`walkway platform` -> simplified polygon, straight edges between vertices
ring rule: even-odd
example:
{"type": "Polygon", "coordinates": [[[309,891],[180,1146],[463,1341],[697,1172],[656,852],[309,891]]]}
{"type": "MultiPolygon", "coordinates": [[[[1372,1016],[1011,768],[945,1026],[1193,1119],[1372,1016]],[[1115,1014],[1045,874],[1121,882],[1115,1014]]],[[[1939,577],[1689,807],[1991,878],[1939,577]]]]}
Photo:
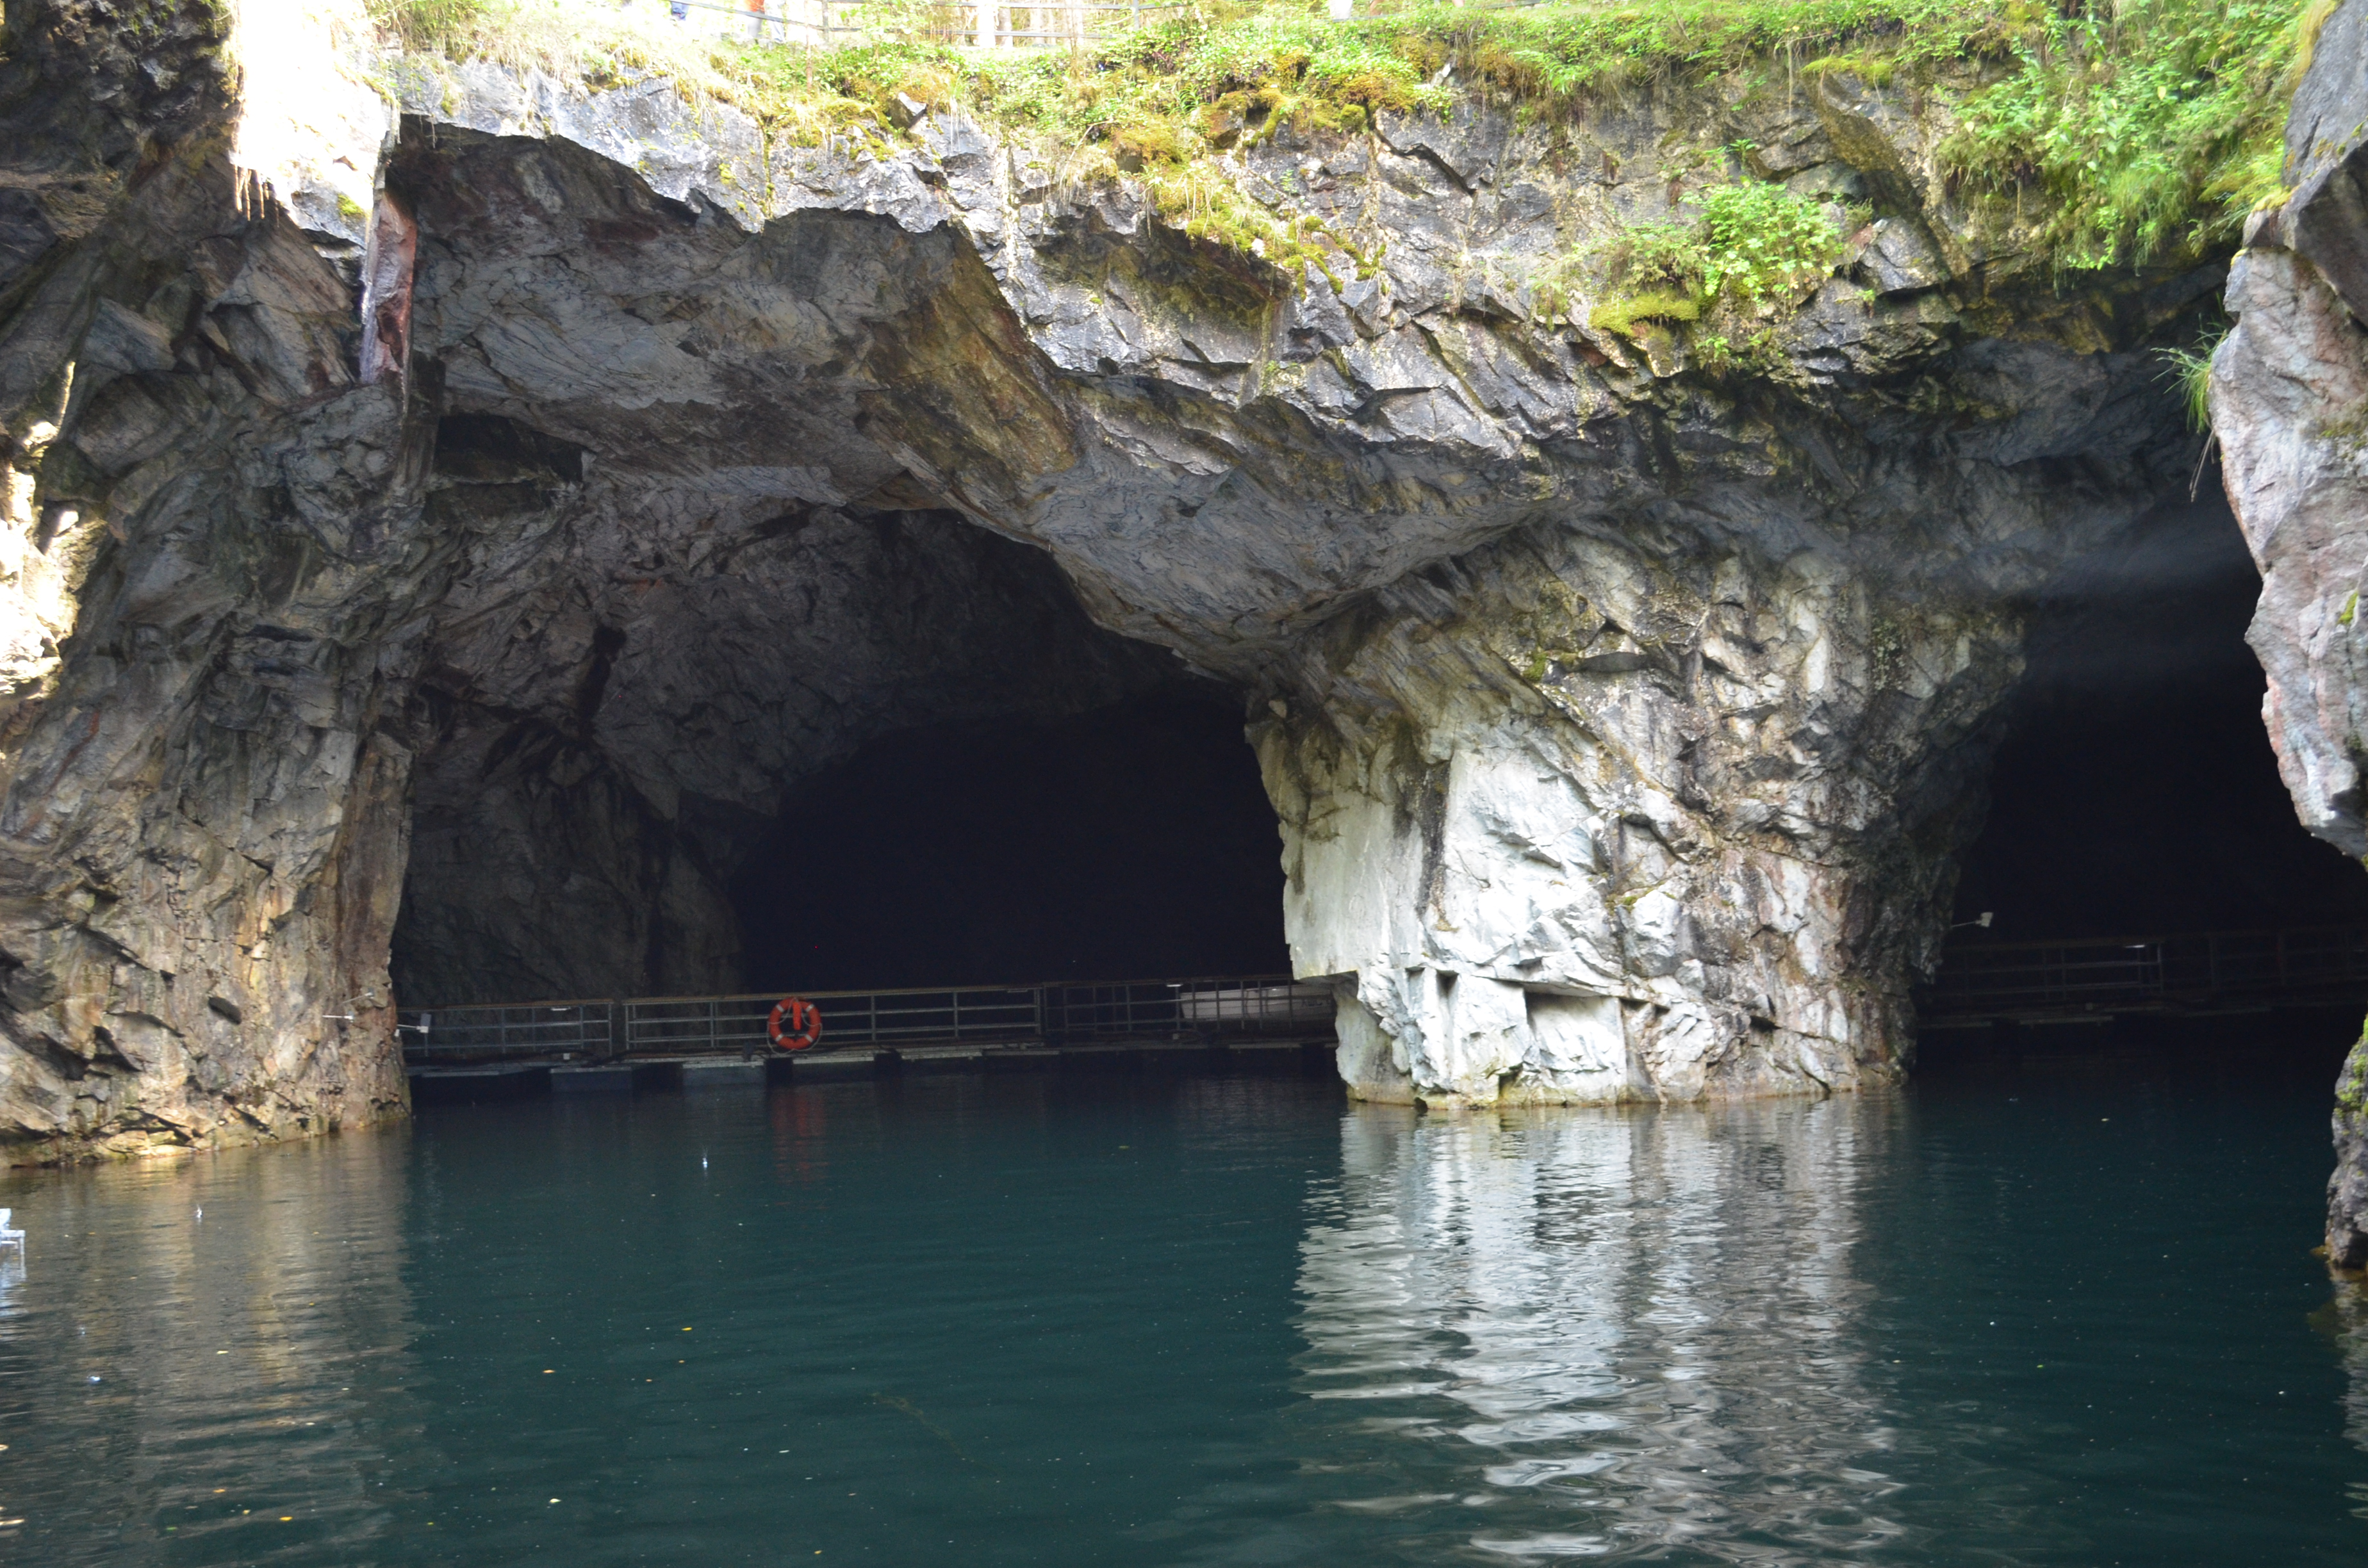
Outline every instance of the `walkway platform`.
{"type": "Polygon", "coordinates": [[[2105,1023],[2122,1016],[2207,1017],[2266,1012],[2276,1007],[2368,1006],[2368,927],[2334,926],[2025,943],[1971,940],[1949,947],[1934,982],[1918,993],[1919,1027],[1926,1030],[1982,1028],[2009,1024],[2062,1026],[2105,1023]]]}
{"type": "MultiPolygon", "coordinates": [[[[1260,1037],[1302,1037],[1331,1032],[1336,1005],[1330,984],[1263,975],[856,992],[803,991],[820,1014],[824,1051],[860,1047],[911,1051],[954,1046],[1008,1049],[1080,1045],[1099,1040],[1135,1042],[1180,1037],[1210,1042],[1260,1037]]],[[[772,1054],[768,1023],[779,993],[725,995],[477,1004],[402,1010],[397,1017],[407,1065],[477,1064],[502,1060],[575,1062],[739,1053],[772,1054]]]]}
{"type": "Polygon", "coordinates": [[[860,992],[803,992],[821,1018],[822,1039],[808,1051],[778,1052],[767,1030],[779,994],[495,1004],[403,1010],[398,1017],[407,1074],[422,1098],[611,1094],[663,1087],[707,1088],[924,1073],[1134,1068],[1158,1062],[1241,1064],[1331,1050],[1336,1003],[1330,984],[1258,975],[860,992]]]}
{"type": "Polygon", "coordinates": [[[1334,1038],[1328,1033],[1208,1041],[1159,1039],[1061,1043],[1027,1040],[987,1046],[953,1042],[915,1043],[888,1051],[860,1047],[745,1057],[739,1052],[636,1056],[603,1061],[519,1061],[468,1065],[414,1063],[405,1069],[416,1098],[423,1103],[680,1090],[761,1090],[769,1086],[826,1084],[922,1074],[1137,1071],[1333,1073],[1334,1038]]]}

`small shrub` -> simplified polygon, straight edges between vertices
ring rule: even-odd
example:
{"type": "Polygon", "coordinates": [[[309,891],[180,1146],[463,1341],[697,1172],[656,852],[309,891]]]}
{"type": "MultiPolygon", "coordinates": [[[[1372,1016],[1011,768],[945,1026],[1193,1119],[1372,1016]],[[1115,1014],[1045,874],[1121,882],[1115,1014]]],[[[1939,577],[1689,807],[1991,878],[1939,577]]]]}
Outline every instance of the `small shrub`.
{"type": "Polygon", "coordinates": [[[1702,290],[1709,259],[1698,230],[1691,225],[1656,222],[1634,225],[1611,242],[1606,253],[1606,277],[1613,283],[1635,293],[1693,293],[1702,290]]]}
{"type": "Polygon", "coordinates": [[[1793,195],[1779,186],[1754,181],[1714,187],[1702,199],[1701,225],[1702,288],[1713,299],[1726,291],[1753,302],[1794,295],[1828,277],[1846,254],[1842,238],[1819,205],[1793,195]]]}
{"type": "MultiPolygon", "coordinates": [[[[1639,322],[1684,323],[1699,320],[1724,298],[1749,304],[1797,296],[1828,276],[1846,253],[1842,239],[1821,208],[1770,184],[1750,181],[1716,187],[1702,199],[1700,218],[1693,223],[1639,223],[1613,240],[1601,255],[1604,276],[1615,294],[1588,312],[1589,325],[1632,336],[1639,322]]],[[[1706,338],[1697,347],[1728,371],[1757,361],[1758,348],[1748,354],[1722,338],[1706,338]]],[[[1565,297],[1578,268],[1566,262],[1542,271],[1535,290],[1550,301],[1565,297]]]]}

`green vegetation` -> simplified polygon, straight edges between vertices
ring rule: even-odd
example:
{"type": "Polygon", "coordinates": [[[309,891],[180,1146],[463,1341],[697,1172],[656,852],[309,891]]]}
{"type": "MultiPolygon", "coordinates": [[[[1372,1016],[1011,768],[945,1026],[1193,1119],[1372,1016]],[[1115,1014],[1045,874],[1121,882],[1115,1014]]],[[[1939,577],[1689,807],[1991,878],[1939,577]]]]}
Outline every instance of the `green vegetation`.
{"type": "Polygon", "coordinates": [[[2255,204],[2280,199],[2281,135],[2290,74],[2330,7],[2281,0],[2142,0],[2036,14],[2015,37],[2013,74],[1970,101],[1964,123],[1942,153],[1961,178],[1996,194],[2037,191],[2051,204],[2037,238],[2066,268],[2099,267],[2198,248],[2230,233],[2255,204]]]}
{"type": "MultiPolygon", "coordinates": [[[[2170,260],[2227,239],[2250,206],[2278,194],[2279,138],[2288,76],[2330,6],[2323,0],[1561,0],[1509,11],[1380,0],[1381,13],[1339,25],[1324,19],[1321,0],[1203,0],[1188,15],[1074,51],[974,50],[939,40],[961,22],[957,8],[884,0],[858,11],[872,30],[841,48],[742,47],[687,38],[652,0],[621,12],[605,0],[370,0],[381,28],[412,50],[490,57],[603,79],[631,68],[665,70],[691,92],[731,99],[758,115],[774,136],[808,144],[845,134],[884,142],[895,97],[961,106],[1033,146],[1063,182],[1137,177],[1172,223],[1281,264],[1367,262],[1347,237],[1285,219],[1246,194],[1221,154],[1292,128],[1353,138],[1380,113],[1444,108],[1455,94],[1479,94],[1551,126],[1580,106],[1650,84],[1737,73],[1737,90],[1793,90],[1802,80],[1845,74],[1955,95],[1958,128],[1940,154],[1959,190],[2024,213],[2032,246],[2062,271],[2170,260]]],[[[1568,257],[1531,282],[1547,298],[1568,297],[1605,262],[1622,296],[1590,312],[1609,330],[1700,318],[1720,299],[1754,306],[1797,295],[1830,270],[1842,244],[1826,210],[1739,173],[1695,198],[1693,221],[1633,231],[1622,254],[1568,257]]]]}
{"type": "Polygon", "coordinates": [[[2176,381],[2192,427],[2199,431],[2210,430],[2209,377],[2213,357],[2230,328],[2225,322],[2194,348],[2171,347],[2157,351],[2167,367],[2166,377],[2176,381]]]}
{"type": "MultiPolygon", "coordinates": [[[[1640,322],[1691,323],[1722,302],[1738,307],[1790,303],[1822,282],[1845,256],[1843,238],[1822,206],[1768,183],[1748,180],[1713,187],[1699,199],[1700,218],[1692,224],[1651,223],[1634,226],[1603,249],[1600,270],[1614,292],[1588,312],[1588,324],[1599,329],[1634,336],[1640,322]]],[[[1748,359],[1724,335],[1714,335],[1713,357],[1725,363],[1748,359]]],[[[1557,284],[1576,269],[1565,267],[1557,284]]]]}

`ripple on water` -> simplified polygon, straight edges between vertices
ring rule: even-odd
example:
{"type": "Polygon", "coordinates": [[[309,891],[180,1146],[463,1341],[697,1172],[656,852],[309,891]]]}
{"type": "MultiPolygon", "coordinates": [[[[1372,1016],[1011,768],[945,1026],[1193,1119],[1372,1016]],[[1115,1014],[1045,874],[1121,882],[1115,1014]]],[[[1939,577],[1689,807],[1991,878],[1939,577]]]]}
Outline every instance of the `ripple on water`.
{"type": "Polygon", "coordinates": [[[1087,1564],[1645,1562],[1753,1564],[2340,1563],[2368,1560],[2368,1307],[2329,1297],[2308,1257],[2322,1108],[2308,1096],[2095,1083],[2017,1099],[1971,1091],[1682,1110],[1418,1117],[1296,1082],[1150,1076],[1114,1082],[958,1080],[436,1111],[411,1130],[158,1165],[8,1176],[0,1190],[33,1233],[26,1263],[0,1262],[0,1561],[61,1564],[842,1562],[1087,1564]]]}

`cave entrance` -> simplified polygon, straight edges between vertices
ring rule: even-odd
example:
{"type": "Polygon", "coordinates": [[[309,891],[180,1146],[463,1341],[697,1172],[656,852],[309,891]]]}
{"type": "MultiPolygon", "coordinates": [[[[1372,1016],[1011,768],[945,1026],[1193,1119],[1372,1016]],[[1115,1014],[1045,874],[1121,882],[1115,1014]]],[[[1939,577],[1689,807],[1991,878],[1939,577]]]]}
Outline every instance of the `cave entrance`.
{"type": "Polygon", "coordinates": [[[1284,972],[1288,968],[1275,823],[1243,735],[1239,703],[1223,691],[1167,690],[1064,720],[938,725],[886,736],[794,791],[774,832],[731,885],[744,942],[744,976],[752,989],[865,988],[1284,972]]]}
{"type": "MultiPolygon", "coordinates": [[[[416,702],[412,846],[391,966],[404,1006],[1279,972],[1286,968],[1279,841],[1234,690],[1194,674],[1171,653],[1097,627],[1049,557],[943,511],[846,506],[768,512],[704,496],[674,511],[577,508],[573,547],[498,562],[457,585],[434,630],[416,702]]],[[[461,527],[574,490],[580,473],[497,419],[452,420],[439,437],[438,504],[461,527]]]]}
{"type": "MultiPolygon", "coordinates": [[[[2231,511],[2211,483],[2209,498],[2150,514],[2125,543],[2081,563],[2042,606],[2029,635],[2027,673],[2009,707],[1989,783],[1990,807],[1978,840],[1963,855],[1948,951],[1962,955],[2007,944],[2368,925],[2368,875],[2299,824],[2260,716],[2265,677],[2245,638],[2260,584],[2231,511]],[[1987,930],[1969,926],[1985,911],[1993,916],[1987,930]]],[[[1927,1030],[1918,1047],[1926,1065],[2005,1040],[2075,1051],[2178,1032],[2165,1017],[2125,1017],[2110,1026],[1927,1030]]],[[[2338,1048],[2357,1033],[2357,1006],[2282,1010],[2277,1030],[2338,1048]]],[[[2210,1026],[2225,1035],[2230,1012],[2210,1026]]]]}

